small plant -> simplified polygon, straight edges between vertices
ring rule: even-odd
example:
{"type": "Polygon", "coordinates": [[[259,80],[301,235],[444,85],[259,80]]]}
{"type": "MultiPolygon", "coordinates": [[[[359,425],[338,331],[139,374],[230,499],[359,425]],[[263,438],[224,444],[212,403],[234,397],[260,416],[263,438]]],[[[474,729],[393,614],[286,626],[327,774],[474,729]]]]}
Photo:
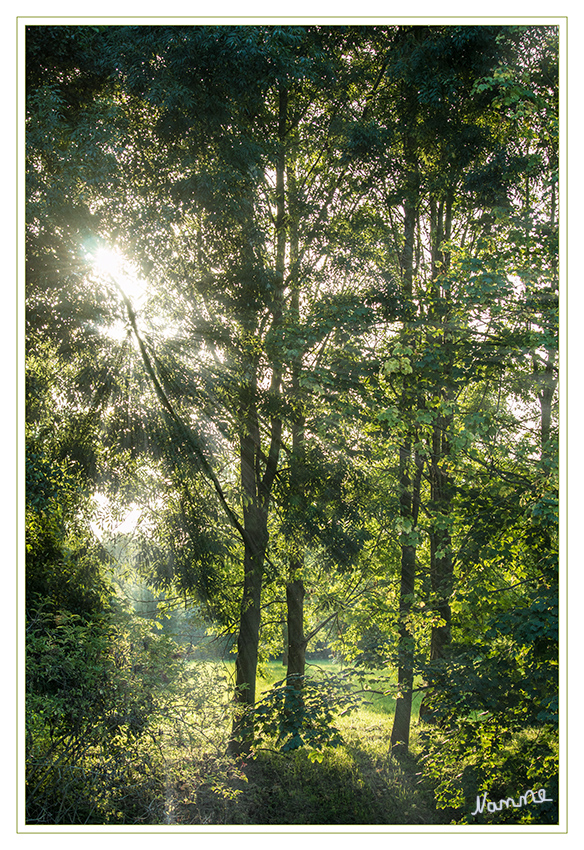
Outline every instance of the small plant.
{"type": "Polygon", "coordinates": [[[336,674],[325,674],[321,680],[298,675],[277,682],[250,710],[258,736],[255,743],[260,744],[262,736],[275,738],[276,746],[282,753],[305,746],[310,748],[312,760],[322,761],[321,751],[326,747],[338,746],[342,741],[341,733],[333,722],[336,715],[345,715],[357,709],[363,700],[353,691],[349,670],[336,674]]]}

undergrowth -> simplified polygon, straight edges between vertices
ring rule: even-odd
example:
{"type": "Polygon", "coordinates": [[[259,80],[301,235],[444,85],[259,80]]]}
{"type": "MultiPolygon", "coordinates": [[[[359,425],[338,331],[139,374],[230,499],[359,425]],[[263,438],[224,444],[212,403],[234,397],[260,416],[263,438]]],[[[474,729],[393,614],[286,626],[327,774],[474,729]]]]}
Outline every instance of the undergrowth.
{"type": "MultiPolygon", "coordinates": [[[[230,730],[229,677],[223,665],[196,662],[176,664],[172,681],[168,676],[168,650],[162,641],[147,651],[148,677],[136,679],[136,652],[114,662],[105,678],[99,667],[100,686],[127,696],[123,715],[119,703],[113,735],[110,716],[103,715],[101,702],[84,697],[79,718],[66,716],[58,688],[29,701],[28,822],[51,824],[269,825],[438,825],[476,822],[471,816],[477,793],[511,793],[518,760],[528,756],[539,773],[522,775],[524,783],[539,781],[549,767],[536,761],[543,741],[530,738],[507,743],[507,749],[489,760],[489,785],[481,780],[481,764],[468,748],[454,746],[458,737],[446,742],[441,756],[439,730],[420,725],[417,716],[419,694],[414,703],[409,753],[398,758],[389,751],[394,702],[390,695],[364,693],[365,701],[344,715],[331,709],[336,735],[331,739],[303,735],[306,746],[286,747],[277,723],[257,741],[247,757],[235,759],[226,755],[230,730]],[[148,701],[149,715],[136,715],[149,692],[155,693],[148,701]]],[[[283,672],[273,663],[258,682],[259,705],[283,672]]],[[[70,646],[50,646],[52,665],[56,652],[63,650],[63,663],[71,663],[70,646]]],[[[29,673],[40,668],[45,647],[32,645],[36,652],[29,673]]],[[[522,809],[520,822],[528,822],[533,813],[522,809]]],[[[325,665],[326,675],[338,672],[333,665],[325,665]]],[[[315,723],[322,713],[318,703],[315,723]]],[[[145,652],[137,659],[144,666],[145,652]]]]}

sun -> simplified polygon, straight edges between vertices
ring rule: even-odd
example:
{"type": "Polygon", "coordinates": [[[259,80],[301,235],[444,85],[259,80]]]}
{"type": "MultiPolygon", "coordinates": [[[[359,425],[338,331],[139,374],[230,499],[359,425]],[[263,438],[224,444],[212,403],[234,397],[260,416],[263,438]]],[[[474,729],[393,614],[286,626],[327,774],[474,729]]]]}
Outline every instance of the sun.
{"type": "Polygon", "coordinates": [[[93,263],[95,268],[99,271],[105,274],[110,274],[114,275],[120,271],[124,261],[120,252],[116,250],[101,246],[95,252],[93,256],[93,263]]]}
{"type": "Polygon", "coordinates": [[[135,306],[145,299],[146,282],[140,278],[136,269],[118,250],[103,246],[99,246],[92,255],[92,264],[95,274],[101,278],[112,279],[135,306]]]}

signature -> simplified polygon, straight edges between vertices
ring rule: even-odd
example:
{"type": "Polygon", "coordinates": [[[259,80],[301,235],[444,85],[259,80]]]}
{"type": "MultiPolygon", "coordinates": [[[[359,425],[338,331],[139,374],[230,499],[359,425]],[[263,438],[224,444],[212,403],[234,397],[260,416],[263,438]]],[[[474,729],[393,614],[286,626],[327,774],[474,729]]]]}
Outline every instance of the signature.
{"type": "Polygon", "coordinates": [[[543,788],[535,792],[532,790],[528,790],[520,796],[517,802],[511,797],[501,799],[496,803],[491,801],[487,801],[487,793],[483,793],[482,797],[476,796],[476,807],[473,816],[484,812],[486,806],[487,812],[492,813],[502,810],[504,806],[508,808],[512,807],[519,808],[531,803],[540,804],[546,802],[553,802],[553,800],[546,797],[546,792],[543,788]]]}

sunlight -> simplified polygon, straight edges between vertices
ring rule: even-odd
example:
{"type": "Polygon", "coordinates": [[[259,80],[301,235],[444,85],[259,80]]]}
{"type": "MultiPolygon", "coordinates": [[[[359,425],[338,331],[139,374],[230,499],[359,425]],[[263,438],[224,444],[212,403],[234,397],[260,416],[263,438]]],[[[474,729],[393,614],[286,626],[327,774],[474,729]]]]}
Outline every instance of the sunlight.
{"type": "Polygon", "coordinates": [[[135,306],[145,297],[146,282],[139,278],[137,271],[133,265],[117,250],[101,246],[94,253],[92,259],[93,267],[98,277],[113,279],[135,306]]]}
{"type": "Polygon", "coordinates": [[[105,534],[108,537],[118,534],[133,534],[137,529],[143,510],[143,509],[134,503],[129,507],[123,517],[115,517],[111,502],[105,494],[98,492],[94,494],[93,499],[95,506],[95,513],[94,518],[90,523],[90,527],[97,538],[102,542],[105,534]]]}
{"type": "Polygon", "coordinates": [[[121,254],[114,250],[103,247],[99,247],[94,254],[94,266],[98,272],[107,276],[110,275],[114,277],[118,276],[121,272],[124,264],[124,260],[121,254]]]}

